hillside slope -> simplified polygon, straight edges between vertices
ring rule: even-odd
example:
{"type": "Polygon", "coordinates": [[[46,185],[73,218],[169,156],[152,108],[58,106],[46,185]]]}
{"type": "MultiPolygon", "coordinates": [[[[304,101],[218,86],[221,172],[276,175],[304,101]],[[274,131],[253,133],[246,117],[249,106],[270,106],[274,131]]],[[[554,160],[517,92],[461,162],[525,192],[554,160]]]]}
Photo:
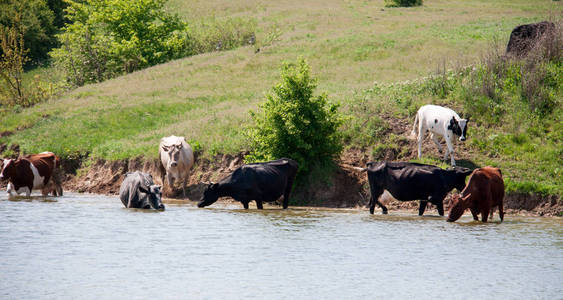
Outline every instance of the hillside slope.
{"type": "MultiPolygon", "coordinates": [[[[343,111],[364,117],[369,114],[357,114],[358,100],[381,104],[389,99],[372,92],[375,82],[389,83],[416,79],[427,75],[443,65],[448,68],[475,63],[495,38],[504,46],[512,29],[519,24],[534,22],[562,15],[562,5],[556,1],[483,1],[479,0],[457,1],[425,1],[421,8],[383,8],[383,1],[243,1],[186,1],[174,0],[168,4],[188,20],[232,16],[255,19],[258,27],[257,44],[229,51],[209,53],[170,62],[101,83],[85,86],[72,91],[59,98],[16,113],[0,116],[0,144],[4,144],[4,155],[13,155],[10,145],[18,144],[20,150],[27,153],[49,150],[68,158],[88,156],[95,159],[115,160],[139,157],[156,158],[159,138],[172,134],[185,136],[195,149],[202,151],[204,157],[211,157],[218,153],[238,153],[248,148],[242,133],[249,120],[247,112],[264,99],[264,94],[277,82],[281,61],[293,61],[301,55],[310,63],[314,74],[319,80],[318,92],[327,91],[330,100],[343,103],[343,111]]],[[[492,164],[514,168],[517,181],[530,181],[539,173],[547,185],[556,186],[561,180],[560,172],[554,175],[540,170],[527,177],[525,171],[530,165],[507,164],[503,155],[493,157],[482,154],[476,145],[459,146],[473,165],[492,164]]],[[[405,123],[412,111],[397,110],[392,106],[386,106],[385,120],[396,118],[405,123]]],[[[351,138],[348,145],[373,151],[359,139],[351,138]]],[[[437,153],[430,152],[431,162],[438,164],[437,153]]],[[[429,102],[435,100],[429,96],[418,101],[429,102]]],[[[455,107],[462,110],[459,104],[451,103],[455,107]]],[[[450,100],[440,100],[445,105],[450,100]]]]}

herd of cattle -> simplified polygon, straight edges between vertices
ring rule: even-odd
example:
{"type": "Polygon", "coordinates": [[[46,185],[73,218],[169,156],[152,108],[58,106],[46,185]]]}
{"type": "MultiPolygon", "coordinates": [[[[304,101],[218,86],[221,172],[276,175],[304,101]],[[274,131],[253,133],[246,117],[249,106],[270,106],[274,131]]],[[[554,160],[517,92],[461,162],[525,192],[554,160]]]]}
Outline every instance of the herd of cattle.
{"type": "MultiPolygon", "coordinates": [[[[494,208],[498,207],[501,222],[503,218],[503,209],[504,185],[501,172],[498,168],[488,167],[471,170],[455,166],[454,152],[452,139],[457,136],[460,141],[465,141],[466,137],[468,120],[460,118],[458,114],[449,108],[433,105],[425,105],[418,110],[413,127],[412,136],[416,135],[416,128],[418,124],[418,157],[421,157],[421,144],[426,131],[430,132],[431,137],[441,154],[443,152],[437,136],[442,136],[446,140],[447,149],[444,160],[450,156],[452,167],[446,170],[431,165],[403,162],[369,162],[365,168],[355,168],[359,171],[367,172],[371,195],[369,206],[372,215],[376,204],[382,209],[383,214],[387,214],[387,209],[378,199],[386,189],[396,199],[402,201],[420,200],[419,215],[423,214],[428,202],[436,206],[440,215],[444,215],[443,200],[454,188],[462,193],[455,196],[447,221],[456,221],[468,207],[476,221],[479,213],[484,223],[490,216],[492,217],[494,208]],[[466,177],[471,174],[469,182],[465,185],[466,177]]],[[[298,168],[297,162],[289,158],[282,158],[274,161],[242,165],[217,183],[212,183],[207,186],[197,207],[203,207],[213,204],[220,197],[230,197],[239,202],[248,210],[250,201],[255,201],[258,209],[263,209],[263,202],[273,202],[283,197],[283,209],[287,208],[292,187],[298,168]]],[[[60,166],[60,159],[52,151],[23,156],[16,159],[4,159],[0,167],[0,180],[8,180],[7,191],[9,195],[25,193],[28,197],[32,190],[41,190],[43,195],[62,196],[61,182],[54,175],[54,170],[60,166]]],[[[159,147],[160,167],[162,183],[171,186],[177,181],[181,181],[183,194],[186,195],[186,185],[194,160],[193,151],[183,137],[170,136],[161,139],[159,147]]],[[[119,195],[125,207],[163,210],[161,185],[157,185],[150,174],[137,171],[127,174],[121,185],[119,195]]]]}

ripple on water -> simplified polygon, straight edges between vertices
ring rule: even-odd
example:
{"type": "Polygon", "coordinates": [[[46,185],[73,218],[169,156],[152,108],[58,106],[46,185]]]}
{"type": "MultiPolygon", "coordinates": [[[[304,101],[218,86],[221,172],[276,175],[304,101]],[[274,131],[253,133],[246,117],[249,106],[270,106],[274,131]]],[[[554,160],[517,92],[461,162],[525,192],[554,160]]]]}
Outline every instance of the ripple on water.
{"type": "Polygon", "coordinates": [[[371,215],[365,210],[282,209],[244,210],[238,205],[215,204],[209,208],[199,209],[191,205],[168,204],[165,212],[125,209],[116,197],[70,194],[56,199],[37,197],[9,200],[0,197],[0,298],[58,299],[63,298],[100,299],[155,297],[161,299],[196,298],[274,298],[278,299],[321,298],[463,298],[558,298],[563,289],[557,278],[563,278],[563,227],[560,219],[507,216],[505,222],[479,223],[466,216],[456,223],[450,223],[432,213],[423,217],[403,212],[371,215]]]}

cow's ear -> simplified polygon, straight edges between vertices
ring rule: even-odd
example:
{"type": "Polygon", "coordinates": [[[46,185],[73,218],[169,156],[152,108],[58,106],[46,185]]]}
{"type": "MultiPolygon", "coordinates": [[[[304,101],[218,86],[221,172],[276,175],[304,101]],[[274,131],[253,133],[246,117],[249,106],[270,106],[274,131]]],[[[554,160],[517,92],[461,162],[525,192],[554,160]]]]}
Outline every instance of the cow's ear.
{"type": "Polygon", "coordinates": [[[466,123],[470,121],[470,117],[469,115],[466,119],[466,123]]]}
{"type": "Polygon", "coordinates": [[[150,194],[150,191],[145,188],[146,187],[140,186],[139,185],[139,189],[138,187],[139,191],[140,191],[147,194],[150,194]]]}

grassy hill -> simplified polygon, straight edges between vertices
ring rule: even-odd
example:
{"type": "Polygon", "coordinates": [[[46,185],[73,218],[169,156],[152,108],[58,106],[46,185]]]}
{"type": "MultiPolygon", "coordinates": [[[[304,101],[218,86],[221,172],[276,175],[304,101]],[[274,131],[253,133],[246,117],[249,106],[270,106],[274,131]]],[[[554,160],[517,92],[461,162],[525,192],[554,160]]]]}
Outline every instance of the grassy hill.
{"type": "MultiPolygon", "coordinates": [[[[437,1],[427,0],[421,8],[383,8],[383,1],[296,1],[292,0],[278,1],[231,0],[191,1],[171,0],[169,8],[179,13],[189,22],[203,22],[215,18],[236,17],[253,19],[257,26],[257,44],[228,51],[209,53],[173,61],[101,83],[81,87],[40,105],[1,116],[0,132],[13,132],[0,138],[0,144],[18,144],[23,152],[53,151],[65,157],[87,154],[91,157],[112,160],[142,156],[151,158],[156,157],[159,138],[172,134],[185,136],[194,147],[209,156],[216,153],[236,153],[247,148],[247,142],[241,134],[249,120],[248,111],[264,100],[264,94],[278,81],[280,62],[302,56],[309,62],[319,82],[318,91],[326,91],[332,101],[341,101],[343,111],[357,117],[379,119],[375,114],[385,108],[385,115],[405,119],[411,115],[414,105],[409,108],[388,104],[390,98],[374,91],[374,83],[391,83],[421,78],[441,67],[452,68],[476,63],[495,39],[502,49],[506,44],[511,30],[517,25],[562,16],[562,2],[548,0],[536,1],[521,0],[485,1],[481,0],[437,1]],[[360,113],[361,106],[369,110],[360,113]]],[[[468,158],[479,164],[492,164],[507,168],[514,181],[514,190],[520,189],[523,182],[540,182],[542,186],[530,190],[561,194],[561,157],[549,151],[547,166],[531,171],[537,160],[533,155],[519,160],[505,153],[489,154],[477,142],[467,145],[468,158]]],[[[433,102],[450,104],[463,112],[463,106],[455,99],[422,93],[417,95],[414,104],[433,102]]],[[[354,139],[354,125],[345,127],[350,145],[371,149],[362,138],[361,131],[354,139]]],[[[486,127],[482,126],[474,131],[481,138],[488,138],[486,127]]],[[[389,143],[388,133],[383,133],[382,142],[389,143]]],[[[562,142],[549,146],[557,151],[562,142]]],[[[555,122],[555,130],[561,130],[560,122],[555,122]]],[[[533,143],[543,144],[541,138],[533,143]]],[[[517,153],[530,153],[524,149],[517,153]]],[[[8,149],[3,155],[11,155],[8,149]]]]}

